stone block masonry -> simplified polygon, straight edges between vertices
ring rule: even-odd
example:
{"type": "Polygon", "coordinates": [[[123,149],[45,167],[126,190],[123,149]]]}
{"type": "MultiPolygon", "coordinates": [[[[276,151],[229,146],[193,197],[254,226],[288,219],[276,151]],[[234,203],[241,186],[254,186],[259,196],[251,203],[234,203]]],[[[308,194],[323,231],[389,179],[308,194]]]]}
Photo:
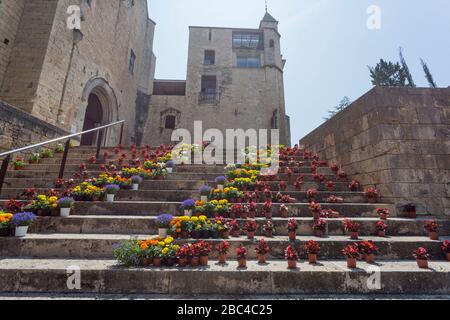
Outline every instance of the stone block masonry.
{"type": "Polygon", "coordinates": [[[318,153],[327,160],[341,164],[346,172],[355,177],[365,186],[375,185],[380,191],[384,201],[391,202],[399,206],[408,202],[418,204],[418,213],[450,216],[450,89],[429,89],[383,88],[376,87],[355,102],[345,110],[300,140],[300,144],[318,153]]]}

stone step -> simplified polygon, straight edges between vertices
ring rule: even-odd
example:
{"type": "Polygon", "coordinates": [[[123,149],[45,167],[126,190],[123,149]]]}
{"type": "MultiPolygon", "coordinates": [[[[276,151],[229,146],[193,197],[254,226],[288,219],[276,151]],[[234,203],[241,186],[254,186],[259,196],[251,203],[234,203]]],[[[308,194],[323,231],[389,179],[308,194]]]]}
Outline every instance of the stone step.
{"type": "MultiPolygon", "coordinates": [[[[70,216],[69,218],[49,217],[41,217],[29,232],[46,234],[51,233],[86,233],[109,234],[157,234],[157,229],[155,226],[155,216],[148,217],[140,216],[70,216]]],[[[426,236],[427,234],[424,229],[425,219],[413,219],[393,218],[385,222],[389,225],[388,236],[426,236]]],[[[376,235],[375,225],[379,220],[375,218],[354,218],[353,220],[361,224],[360,236],[372,236],[376,235]]],[[[313,234],[312,226],[313,222],[312,218],[295,218],[300,226],[296,234],[305,236],[313,234]]],[[[343,235],[342,224],[343,219],[327,219],[328,225],[327,235],[343,235]]],[[[276,230],[274,235],[287,235],[287,229],[288,219],[274,218],[273,222],[276,230]]],[[[440,231],[441,234],[450,234],[450,221],[439,221],[441,226],[440,231]]],[[[263,235],[262,228],[266,221],[265,218],[256,218],[260,228],[256,235],[263,235]]],[[[245,224],[245,220],[238,219],[242,228],[245,224]]]]}
{"type": "MultiPolygon", "coordinates": [[[[175,215],[182,215],[181,202],[168,202],[130,201],[119,201],[114,203],[100,202],[76,202],[74,208],[73,215],[117,215],[121,216],[125,215],[140,216],[154,216],[163,213],[169,213],[175,215]]],[[[395,206],[388,204],[322,204],[322,208],[329,208],[339,211],[342,217],[377,217],[375,209],[379,207],[387,208],[395,215],[395,206]]],[[[288,204],[291,217],[312,217],[309,208],[309,204],[298,203],[296,204],[288,204]]],[[[280,204],[273,204],[273,213],[274,217],[280,216],[280,204]]],[[[260,210],[263,204],[259,204],[260,210]]]]}
{"type": "MultiPolygon", "coordinates": [[[[23,238],[0,238],[0,256],[5,257],[72,258],[112,258],[115,246],[122,241],[133,239],[148,239],[148,235],[91,234],[29,234],[23,238]]],[[[373,240],[380,248],[379,260],[393,259],[412,260],[412,252],[419,247],[424,247],[429,251],[432,259],[445,259],[440,249],[440,241],[433,241],[426,237],[392,237],[388,238],[370,237],[364,237],[364,240],[373,240]]],[[[326,238],[315,238],[311,236],[298,236],[295,245],[298,249],[308,241],[314,239],[321,245],[322,249],[320,256],[323,259],[338,259],[342,257],[341,250],[347,245],[356,242],[347,236],[330,236],[326,238]]],[[[273,259],[284,259],[284,251],[289,243],[287,236],[278,236],[273,238],[265,238],[271,250],[267,257],[273,259]]],[[[240,245],[244,245],[248,250],[248,256],[251,260],[256,258],[256,254],[253,250],[257,244],[257,239],[249,240],[245,237],[228,239],[231,246],[230,257],[235,258],[235,249],[240,245]]],[[[222,241],[210,239],[207,241],[214,245],[222,241]]],[[[193,240],[177,240],[177,243],[182,244],[193,240]]],[[[450,237],[440,237],[441,241],[450,240],[450,237]]],[[[216,258],[217,252],[212,252],[211,258],[216,258]]]]}
{"type": "Polygon", "coordinates": [[[100,294],[131,294],[194,295],[198,294],[219,295],[254,295],[311,294],[349,294],[425,294],[450,294],[450,263],[442,261],[429,262],[430,270],[418,269],[415,261],[383,261],[374,265],[359,261],[357,270],[348,269],[345,261],[321,261],[316,265],[310,265],[304,261],[299,263],[297,270],[287,270],[286,261],[272,260],[265,265],[260,265],[255,261],[249,261],[246,270],[237,269],[237,262],[231,261],[222,266],[211,260],[208,267],[188,268],[181,270],[176,267],[159,269],[129,269],[118,266],[115,260],[7,259],[1,259],[0,264],[0,286],[5,293],[18,293],[23,294],[29,292],[47,294],[79,293],[100,294]],[[79,268],[81,276],[81,290],[70,290],[67,285],[68,279],[75,265],[79,268]],[[377,277],[380,285],[373,286],[374,270],[378,271],[377,277]]]}

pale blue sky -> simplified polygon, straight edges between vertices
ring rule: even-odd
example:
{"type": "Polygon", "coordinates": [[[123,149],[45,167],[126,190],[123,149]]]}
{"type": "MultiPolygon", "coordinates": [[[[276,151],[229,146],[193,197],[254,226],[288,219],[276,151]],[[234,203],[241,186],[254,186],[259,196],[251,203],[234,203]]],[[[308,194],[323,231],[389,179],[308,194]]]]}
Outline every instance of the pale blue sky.
{"type": "MultiPolygon", "coordinates": [[[[398,47],[402,47],[417,86],[428,86],[420,64],[421,56],[427,62],[438,85],[444,87],[450,87],[450,0],[269,0],[269,12],[280,22],[279,29],[282,36],[282,50],[287,62],[285,70],[285,88],[287,111],[291,117],[292,137],[294,143],[321,124],[329,109],[334,106],[346,95],[355,100],[371,88],[367,65],[375,65],[380,58],[398,60],[398,47]],[[381,30],[369,30],[366,26],[368,5],[378,5],[381,9],[381,30]]],[[[157,58],[156,77],[167,79],[185,79],[186,68],[189,25],[257,28],[264,14],[264,0],[149,0],[150,17],[157,22],[154,48],[157,58]]]]}

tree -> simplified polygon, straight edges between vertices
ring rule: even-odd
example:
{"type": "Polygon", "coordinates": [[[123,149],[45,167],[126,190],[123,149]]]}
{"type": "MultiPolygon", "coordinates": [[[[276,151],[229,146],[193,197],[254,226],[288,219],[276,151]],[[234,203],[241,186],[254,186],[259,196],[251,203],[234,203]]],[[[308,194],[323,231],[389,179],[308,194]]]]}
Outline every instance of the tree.
{"type": "Polygon", "coordinates": [[[380,62],[374,67],[368,67],[370,71],[370,75],[372,79],[372,84],[376,86],[397,87],[407,87],[407,77],[406,73],[404,69],[398,62],[396,63],[388,62],[380,58],[380,62]]]}
{"type": "Polygon", "coordinates": [[[405,75],[408,81],[409,87],[415,88],[416,86],[414,82],[411,74],[409,70],[409,68],[403,55],[403,50],[401,46],[399,49],[400,62],[405,73],[405,75]]]}
{"type": "Polygon", "coordinates": [[[437,88],[437,86],[431,73],[427,65],[423,59],[421,59],[421,63],[424,71],[425,72],[425,76],[428,82],[430,87],[433,88],[437,88]]]}
{"type": "Polygon", "coordinates": [[[346,108],[351,104],[351,101],[349,97],[345,96],[341,99],[341,100],[338,105],[333,108],[333,110],[329,110],[328,113],[328,117],[326,117],[322,118],[326,121],[330,120],[332,118],[337,114],[342,111],[346,108]]]}

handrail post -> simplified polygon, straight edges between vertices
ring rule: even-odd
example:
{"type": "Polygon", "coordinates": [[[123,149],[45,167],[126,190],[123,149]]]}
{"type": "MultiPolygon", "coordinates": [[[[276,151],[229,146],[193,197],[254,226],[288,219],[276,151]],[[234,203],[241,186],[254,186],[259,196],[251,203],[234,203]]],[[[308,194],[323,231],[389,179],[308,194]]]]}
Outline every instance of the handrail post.
{"type": "Polygon", "coordinates": [[[123,141],[123,135],[124,127],[124,123],[121,124],[120,139],[119,144],[121,145],[123,141]]]}
{"type": "Polygon", "coordinates": [[[98,133],[97,146],[96,154],[96,158],[98,161],[100,154],[103,138],[103,130],[100,130],[98,133]]]}
{"type": "Polygon", "coordinates": [[[61,163],[60,170],[58,178],[61,179],[63,179],[65,171],[66,164],[70,147],[70,143],[71,139],[68,139],[65,145],[65,147],[63,157],[61,163]]]}
{"type": "Polygon", "coordinates": [[[3,160],[2,165],[0,171],[0,196],[1,194],[3,185],[6,175],[10,160],[11,160],[11,155],[9,155],[3,160]]]}

